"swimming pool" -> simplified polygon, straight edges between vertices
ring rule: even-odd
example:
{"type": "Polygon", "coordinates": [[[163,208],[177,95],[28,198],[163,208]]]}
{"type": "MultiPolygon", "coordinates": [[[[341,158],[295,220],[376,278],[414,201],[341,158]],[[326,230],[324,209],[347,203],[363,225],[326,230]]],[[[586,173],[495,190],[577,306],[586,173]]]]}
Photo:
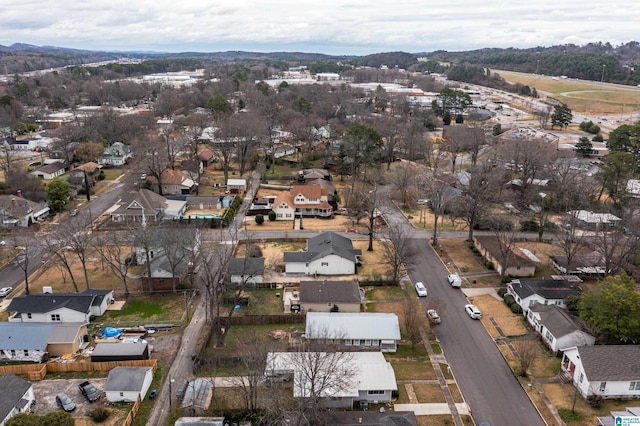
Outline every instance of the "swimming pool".
{"type": "Polygon", "coordinates": [[[189,215],[189,218],[200,219],[205,219],[220,218],[223,216],[219,213],[214,213],[212,214],[195,214],[189,215]]]}

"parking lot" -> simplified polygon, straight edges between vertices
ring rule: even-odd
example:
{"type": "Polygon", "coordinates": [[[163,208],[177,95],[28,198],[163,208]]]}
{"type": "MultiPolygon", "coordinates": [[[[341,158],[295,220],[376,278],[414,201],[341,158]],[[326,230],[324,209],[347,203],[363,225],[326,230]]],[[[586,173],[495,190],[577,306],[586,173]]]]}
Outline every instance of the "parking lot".
{"type": "Polygon", "coordinates": [[[76,410],[71,414],[75,417],[87,417],[89,412],[98,407],[108,405],[102,391],[107,378],[97,378],[89,380],[102,394],[99,400],[90,404],[79,391],[78,385],[87,379],[63,379],[36,381],[32,381],[36,400],[35,413],[40,415],[55,411],[62,410],[57,406],[55,397],[60,392],[64,392],[76,403],[76,410]]]}

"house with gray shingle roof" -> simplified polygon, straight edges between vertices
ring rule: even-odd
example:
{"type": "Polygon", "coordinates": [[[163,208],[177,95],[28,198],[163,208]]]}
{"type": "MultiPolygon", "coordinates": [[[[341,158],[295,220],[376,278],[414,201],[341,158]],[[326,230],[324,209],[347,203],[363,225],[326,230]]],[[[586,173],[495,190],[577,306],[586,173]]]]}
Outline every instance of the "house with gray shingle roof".
{"type": "Polygon", "coordinates": [[[87,323],[95,316],[101,316],[114,299],[113,290],[90,289],[80,293],[54,293],[32,294],[13,298],[6,311],[13,314],[9,317],[9,322],[31,322],[58,323],[62,322],[87,323]]]}
{"type": "Polygon", "coordinates": [[[32,384],[29,382],[11,373],[6,373],[0,376],[0,425],[4,425],[10,418],[19,413],[24,413],[28,412],[33,402],[35,402],[35,396],[32,384]]]}
{"type": "Polygon", "coordinates": [[[284,252],[285,273],[292,274],[317,275],[348,275],[357,273],[357,266],[359,263],[359,257],[362,253],[360,249],[354,249],[352,241],[348,238],[333,232],[327,232],[309,239],[305,251],[297,252],[284,252]]]}
{"type": "Polygon", "coordinates": [[[87,331],[86,323],[50,323],[0,322],[0,361],[14,361],[41,362],[48,356],[60,356],[76,352],[84,342],[87,331]]]}
{"type": "Polygon", "coordinates": [[[340,312],[360,312],[360,307],[363,297],[357,281],[301,281],[298,292],[294,292],[294,299],[289,301],[291,305],[298,304],[304,312],[329,312],[336,309],[340,312]]]}
{"type": "Polygon", "coordinates": [[[41,221],[48,216],[50,209],[45,203],[38,203],[24,198],[18,195],[0,195],[0,228],[27,227],[32,223],[41,221]]]}
{"type": "Polygon", "coordinates": [[[103,155],[98,158],[98,163],[102,165],[109,166],[121,166],[125,165],[127,160],[133,156],[131,149],[129,146],[122,142],[114,142],[109,146],[105,148],[103,155]]]}
{"type": "Polygon", "coordinates": [[[543,341],[553,352],[557,354],[567,348],[586,345],[591,347],[595,342],[595,337],[581,330],[579,326],[566,310],[556,305],[544,305],[537,303],[530,307],[526,315],[527,320],[541,337],[543,341]]]}
{"type": "Polygon", "coordinates": [[[137,193],[128,195],[130,196],[122,200],[119,207],[111,213],[111,218],[113,222],[137,222],[142,223],[143,221],[149,223],[158,221],[169,218],[164,216],[171,210],[173,215],[179,217],[183,216],[186,210],[186,201],[170,200],[154,192],[147,189],[140,189],[137,193]],[[179,203],[175,206],[171,203],[179,203]]]}
{"type": "Polygon", "coordinates": [[[264,257],[248,257],[246,258],[231,258],[229,266],[229,273],[231,283],[248,284],[255,284],[263,282],[264,268],[264,257]]]}
{"type": "Polygon", "coordinates": [[[507,288],[508,294],[512,295],[517,303],[519,304],[526,315],[531,306],[537,303],[544,305],[556,305],[560,307],[566,307],[564,300],[570,296],[578,296],[582,293],[576,286],[571,284],[565,279],[558,280],[550,279],[516,279],[507,284],[507,288]]]}
{"type": "Polygon", "coordinates": [[[564,350],[561,366],[562,370],[570,376],[573,384],[584,398],[595,395],[605,398],[640,398],[640,345],[600,345],[596,346],[580,346],[564,350]]]}

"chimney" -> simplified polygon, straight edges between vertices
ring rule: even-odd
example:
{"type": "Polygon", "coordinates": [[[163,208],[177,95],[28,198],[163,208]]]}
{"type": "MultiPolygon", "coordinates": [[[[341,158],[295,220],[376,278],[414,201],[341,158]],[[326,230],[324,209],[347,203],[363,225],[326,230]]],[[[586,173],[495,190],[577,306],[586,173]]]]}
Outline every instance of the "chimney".
{"type": "Polygon", "coordinates": [[[17,202],[15,197],[12,197],[11,202],[12,200],[12,204],[14,207],[17,206],[17,202]]]}
{"type": "Polygon", "coordinates": [[[17,196],[21,198],[22,198],[22,193],[20,189],[18,189],[17,192],[17,196]]]}

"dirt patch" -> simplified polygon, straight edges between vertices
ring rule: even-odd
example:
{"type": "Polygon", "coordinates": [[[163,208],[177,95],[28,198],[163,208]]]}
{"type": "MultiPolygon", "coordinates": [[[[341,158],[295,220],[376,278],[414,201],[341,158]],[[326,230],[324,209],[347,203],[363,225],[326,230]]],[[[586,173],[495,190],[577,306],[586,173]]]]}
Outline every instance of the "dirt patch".
{"type": "Polygon", "coordinates": [[[181,342],[182,332],[180,331],[175,331],[169,332],[161,331],[147,337],[148,344],[153,346],[152,357],[156,359],[165,366],[165,371],[168,371],[168,366],[170,366],[174,359],[181,342]]]}
{"type": "Polygon", "coordinates": [[[479,296],[470,297],[469,300],[478,307],[483,314],[482,322],[493,338],[500,337],[499,333],[489,319],[493,318],[497,324],[502,330],[505,336],[519,336],[529,333],[523,323],[523,316],[512,313],[510,309],[501,301],[490,295],[483,295],[479,296]]]}
{"type": "Polygon", "coordinates": [[[446,400],[439,384],[418,384],[414,383],[413,388],[417,398],[420,403],[442,403],[446,402],[446,400]]]}
{"type": "Polygon", "coordinates": [[[454,273],[454,266],[458,268],[463,274],[483,273],[488,271],[483,262],[481,257],[473,252],[469,247],[469,242],[463,238],[456,238],[454,239],[443,239],[439,240],[446,253],[453,264],[447,264],[450,271],[454,273]]]}

